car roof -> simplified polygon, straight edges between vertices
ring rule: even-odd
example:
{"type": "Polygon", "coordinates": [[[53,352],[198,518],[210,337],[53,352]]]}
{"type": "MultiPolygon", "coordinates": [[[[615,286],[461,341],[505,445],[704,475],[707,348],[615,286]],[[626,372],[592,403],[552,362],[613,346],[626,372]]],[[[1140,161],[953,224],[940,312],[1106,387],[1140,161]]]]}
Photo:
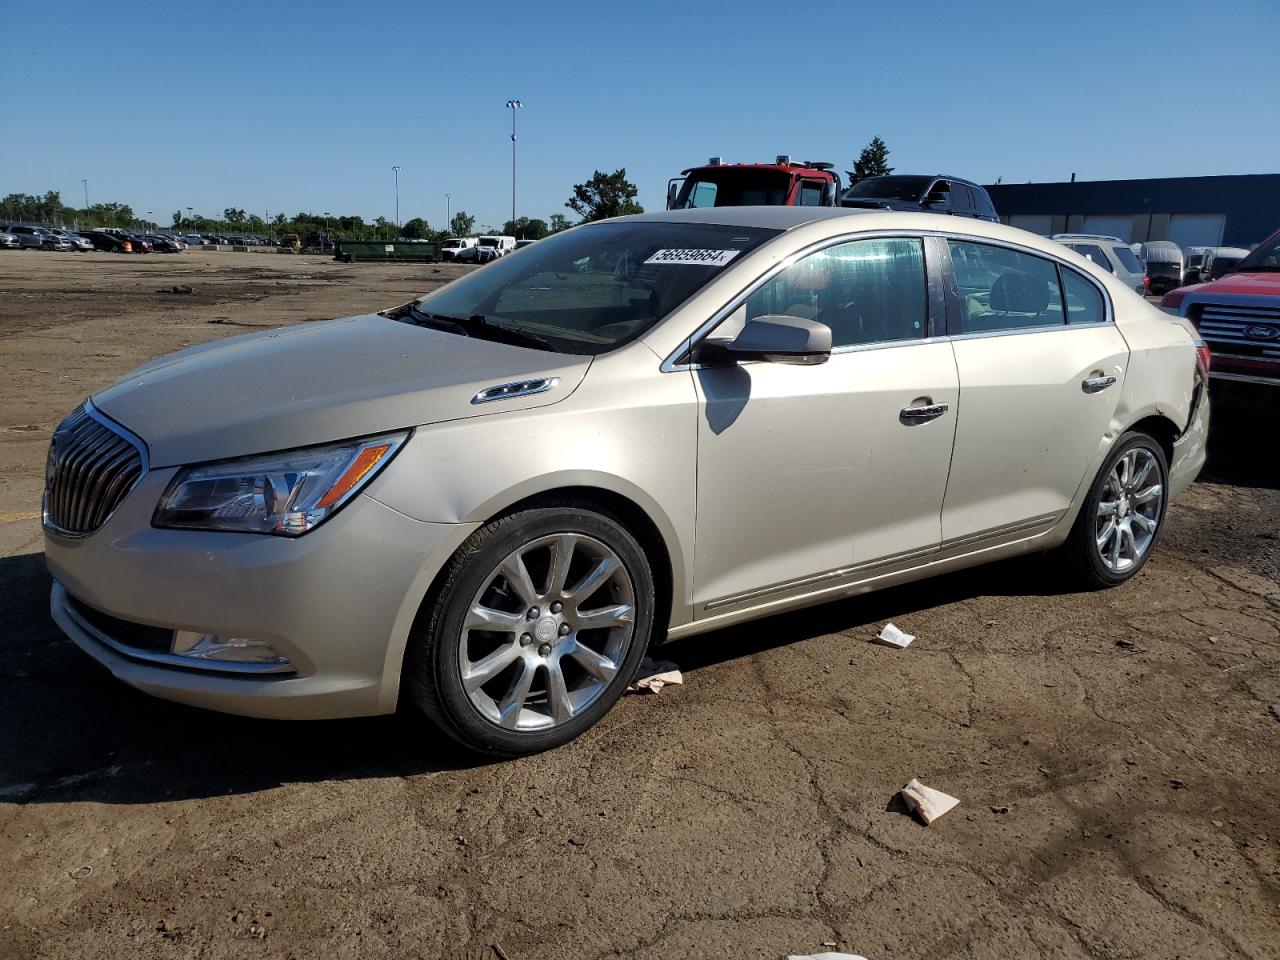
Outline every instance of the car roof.
{"type": "Polygon", "coordinates": [[[793,206],[763,206],[715,207],[657,211],[620,218],[619,220],[704,223],[785,230],[819,220],[840,217],[873,215],[878,211],[831,207],[793,206]]]}

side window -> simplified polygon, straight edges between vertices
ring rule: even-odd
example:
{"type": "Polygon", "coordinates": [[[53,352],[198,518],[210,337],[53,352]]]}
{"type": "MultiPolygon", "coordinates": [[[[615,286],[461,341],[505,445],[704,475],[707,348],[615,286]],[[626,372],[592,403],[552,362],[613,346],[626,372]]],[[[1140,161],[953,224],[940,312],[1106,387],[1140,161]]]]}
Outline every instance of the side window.
{"type": "Polygon", "coordinates": [[[706,181],[698,181],[694,185],[688,200],[688,206],[695,208],[714,207],[718,190],[717,183],[706,181]]]}
{"type": "Polygon", "coordinates": [[[1063,268],[1061,272],[1067,312],[1067,323],[1100,323],[1106,320],[1105,304],[1101,293],[1096,286],[1072,270],[1063,268]]]}
{"type": "Polygon", "coordinates": [[[923,242],[917,238],[887,238],[849,241],[814,253],[783,271],[750,296],[746,305],[746,319],[772,314],[797,316],[818,321],[831,328],[833,347],[917,339],[927,336],[927,297],[923,242]]]}
{"type": "Polygon", "coordinates": [[[1068,244],[1073,250],[1092,262],[1097,266],[1109,272],[1114,272],[1107,257],[1102,249],[1096,245],[1090,244],[1068,244]]]}
{"type": "Polygon", "coordinates": [[[994,220],[997,216],[994,206],[991,201],[988,193],[983,188],[973,188],[976,212],[981,216],[989,217],[994,220]]]}
{"type": "Polygon", "coordinates": [[[950,240],[948,244],[952,257],[955,280],[962,304],[961,333],[1013,330],[1065,323],[1057,266],[1052,261],[1011,249],[973,242],[950,240]]]}
{"type": "Polygon", "coordinates": [[[970,189],[966,184],[952,183],[951,188],[952,209],[955,213],[968,215],[973,213],[973,204],[970,189]]]}
{"type": "Polygon", "coordinates": [[[953,209],[951,190],[951,184],[945,180],[938,180],[931,187],[925,199],[936,205],[930,208],[936,211],[945,211],[953,209]]]}
{"type": "Polygon", "coordinates": [[[812,181],[803,180],[800,184],[797,200],[797,206],[821,206],[823,190],[822,184],[812,181]]]}

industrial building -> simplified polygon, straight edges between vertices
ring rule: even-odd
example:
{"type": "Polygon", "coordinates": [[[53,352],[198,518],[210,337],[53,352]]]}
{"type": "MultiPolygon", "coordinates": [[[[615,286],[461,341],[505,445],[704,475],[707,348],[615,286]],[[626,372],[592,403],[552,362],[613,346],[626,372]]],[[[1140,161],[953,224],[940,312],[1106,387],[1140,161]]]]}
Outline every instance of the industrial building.
{"type": "Polygon", "coordinates": [[[1195,246],[1233,246],[1249,248],[1280,228],[1280,174],[1247,175],[990,185],[986,187],[1003,222],[1042,235],[1069,232],[1081,232],[1113,235],[1127,242],[1170,240],[1184,248],[1195,246]]]}

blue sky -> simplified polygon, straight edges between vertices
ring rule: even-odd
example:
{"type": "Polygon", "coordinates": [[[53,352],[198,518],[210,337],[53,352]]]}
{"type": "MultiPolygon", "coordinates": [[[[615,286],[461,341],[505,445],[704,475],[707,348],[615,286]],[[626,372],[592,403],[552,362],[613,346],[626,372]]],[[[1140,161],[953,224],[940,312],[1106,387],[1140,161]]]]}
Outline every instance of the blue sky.
{"type": "Polygon", "coordinates": [[[86,176],[92,201],[120,200],[165,222],[179,206],[214,215],[231,204],[260,213],[311,211],[394,217],[393,164],[400,164],[401,218],[421,216],[442,227],[448,194],[483,224],[500,224],[510,212],[510,97],[521,99],[518,213],[546,218],[596,169],[626,168],[646,207],[662,207],[667,178],[713,154],[732,160],[769,160],[778,152],[847,166],[871,135],[883,136],[899,172],[950,172],[983,182],[1164,176],[1280,172],[1279,2],[1251,0],[1218,6],[1167,0],[1159,4],[1074,3],[890,4],[679,3],[461,2],[450,3],[310,2],[62,3],[3,1],[0,16],[6,67],[0,86],[0,194],[60,190],[68,202],[81,203],[86,176]]]}

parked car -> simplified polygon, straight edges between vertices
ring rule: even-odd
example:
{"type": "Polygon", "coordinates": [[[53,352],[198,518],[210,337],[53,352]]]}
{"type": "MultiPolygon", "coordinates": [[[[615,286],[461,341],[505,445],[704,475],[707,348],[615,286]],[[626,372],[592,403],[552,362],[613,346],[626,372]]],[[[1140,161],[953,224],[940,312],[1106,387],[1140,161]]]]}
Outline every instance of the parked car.
{"type": "Polygon", "coordinates": [[[478,262],[482,263],[497,259],[514,250],[515,246],[515,238],[511,236],[484,235],[477,238],[476,247],[478,262]]]}
{"type": "Polygon", "coordinates": [[[77,233],[61,229],[50,229],[49,233],[61,238],[66,241],[68,245],[68,249],[81,252],[88,251],[93,249],[93,244],[81,236],[77,233]]]}
{"type": "Polygon", "coordinates": [[[4,227],[4,231],[15,237],[21,248],[50,251],[67,251],[72,249],[70,242],[65,239],[54,234],[45,227],[16,224],[4,227]]]}
{"type": "Polygon", "coordinates": [[[537,239],[518,239],[515,244],[515,249],[521,249],[537,242],[537,239]]]}
{"type": "Polygon", "coordinates": [[[1175,243],[1168,241],[1148,241],[1142,244],[1142,258],[1149,281],[1150,292],[1155,295],[1162,295],[1170,290],[1183,285],[1184,258],[1181,248],[1175,243]]]}
{"type": "Polygon", "coordinates": [[[0,227],[0,249],[21,249],[21,245],[16,235],[7,232],[5,228],[0,227]]]}
{"type": "Polygon", "coordinates": [[[132,245],[129,240],[117,234],[99,230],[85,231],[80,235],[89,240],[95,250],[119,253],[132,253],[132,245]]]}
{"type": "Polygon", "coordinates": [[[1212,281],[1220,279],[1228,273],[1236,269],[1242,260],[1249,255],[1249,251],[1242,248],[1228,247],[1216,248],[1208,257],[1206,265],[1201,277],[1201,281],[1212,281]]]}
{"type": "Polygon", "coordinates": [[[565,743],[597,722],[633,679],[651,644],[1007,557],[1057,548],[1076,582],[1107,587],[1130,581],[1153,553],[1170,503],[1205,462],[1207,359],[1189,325],[1171,320],[1113,277],[1051,241],[1003,225],[925,215],[782,206],[669,211],[593,223],[540,240],[538,255],[508,257],[389,312],[244,336],[154,360],[91,397],[56,428],[49,453],[43,516],[53,618],[74,641],[123,680],[168,699],[252,716],[310,718],[391,713],[403,695],[465,746],[495,754],[525,754],[565,743]]]}
{"type": "Polygon", "coordinates": [[[865,178],[855,183],[840,196],[841,207],[930,212],[970,217],[994,222],[998,220],[995,208],[986,190],[973,182],[952,176],[892,174],[865,178]]]}
{"type": "Polygon", "coordinates": [[[1201,282],[1208,274],[1208,264],[1213,252],[1216,248],[1209,246],[1194,246],[1184,249],[1184,256],[1183,285],[1189,285],[1201,282]]]}
{"type": "MultiPolygon", "coordinates": [[[[1162,308],[1190,321],[1215,354],[1214,367],[1211,374],[1224,397],[1256,407],[1255,400],[1280,401],[1280,298],[1280,230],[1235,263],[1231,272],[1208,282],[1173,290],[1162,299],[1162,308]],[[1258,387],[1264,391],[1260,399],[1258,387]]],[[[1219,259],[1216,252],[1211,264],[1211,274],[1219,259]]]]}
{"type": "Polygon", "coordinates": [[[147,235],[143,238],[151,244],[154,252],[176,253],[182,250],[182,244],[167,237],[156,235],[147,235]]]}
{"type": "Polygon", "coordinates": [[[197,234],[187,234],[181,238],[184,242],[191,246],[201,246],[206,245],[208,241],[203,237],[197,234]]]}
{"type": "Polygon", "coordinates": [[[1142,263],[1126,243],[1116,237],[1091,234],[1054,234],[1051,239],[1059,242],[1083,256],[1101,268],[1115,275],[1120,282],[1128,286],[1136,292],[1145,295],[1148,291],[1149,281],[1142,263]]]}
{"type": "Polygon", "coordinates": [[[441,255],[443,260],[447,261],[459,259],[461,252],[468,249],[474,248],[476,244],[475,238],[454,238],[446,238],[441,245],[441,255]]]}

